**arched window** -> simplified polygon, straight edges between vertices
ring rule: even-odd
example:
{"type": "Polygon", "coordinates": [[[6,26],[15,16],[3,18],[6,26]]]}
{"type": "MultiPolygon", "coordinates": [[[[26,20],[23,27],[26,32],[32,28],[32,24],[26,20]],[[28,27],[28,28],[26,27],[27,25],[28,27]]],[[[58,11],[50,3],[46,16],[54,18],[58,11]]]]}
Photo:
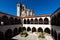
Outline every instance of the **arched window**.
{"type": "Polygon", "coordinates": [[[58,40],[60,40],[60,32],[58,35],[58,40]]]}
{"type": "Polygon", "coordinates": [[[22,32],[22,27],[19,27],[19,33],[22,32]]]}
{"type": "Polygon", "coordinates": [[[4,40],[4,36],[3,32],[0,31],[0,40],[4,40]]]}
{"type": "Polygon", "coordinates": [[[26,31],[26,28],[24,27],[21,29],[24,31],[26,31]]]}
{"type": "Polygon", "coordinates": [[[25,18],[24,20],[24,24],[28,23],[27,22],[25,18]]]}
{"type": "Polygon", "coordinates": [[[32,32],[36,32],[36,28],[34,26],[32,29],[32,32]]]}
{"type": "Polygon", "coordinates": [[[54,17],[51,17],[51,25],[54,25],[54,17]]]}
{"type": "Polygon", "coordinates": [[[4,25],[8,25],[8,18],[5,14],[3,17],[2,15],[2,20],[4,23],[4,25]]]}
{"type": "Polygon", "coordinates": [[[15,20],[15,24],[18,24],[18,21],[16,17],[15,20]]]}
{"type": "Polygon", "coordinates": [[[52,27],[51,32],[52,38],[53,36],[53,29],[52,27]]]}
{"type": "Polygon", "coordinates": [[[18,29],[16,28],[14,28],[13,32],[13,36],[17,35],[18,33],[18,29]]]}
{"type": "Polygon", "coordinates": [[[38,24],[38,19],[36,17],[35,22],[35,24],[38,24]]]}
{"type": "Polygon", "coordinates": [[[14,24],[14,20],[13,17],[10,17],[9,20],[9,24],[13,25],[14,24]]]}
{"type": "Polygon", "coordinates": [[[0,18],[0,24],[1,26],[1,22],[2,20],[0,16],[0,18]]]}
{"type": "Polygon", "coordinates": [[[41,17],[39,20],[39,24],[43,24],[43,19],[41,17]]]}
{"type": "Polygon", "coordinates": [[[60,20],[55,15],[54,17],[51,17],[51,25],[58,25],[58,21],[57,20],[60,20]],[[57,20],[56,20],[57,19],[57,20]]]}
{"type": "Polygon", "coordinates": [[[60,11],[57,15],[58,18],[60,18],[60,11]]]}
{"type": "Polygon", "coordinates": [[[21,21],[21,19],[19,19],[18,22],[18,24],[22,24],[21,21]]]}
{"type": "Polygon", "coordinates": [[[57,40],[57,33],[55,29],[53,33],[54,35],[53,36],[55,40],[57,40]]]}
{"type": "Polygon", "coordinates": [[[13,30],[9,29],[5,32],[5,38],[6,40],[10,40],[12,37],[12,31],[13,30]]]}
{"type": "Polygon", "coordinates": [[[44,24],[49,24],[49,22],[48,18],[45,18],[44,20],[44,24]]]}
{"type": "Polygon", "coordinates": [[[31,22],[32,25],[34,22],[34,20],[32,18],[30,22],[31,22]]]}
{"type": "Polygon", "coordinates": [[[30,24],[30,20],[28,18],[27,20],[27,24],[30,24]]]}
{"type": "Polygon", "coordinates": [[[45,28],[44,32],[51,34],[50,33],[50,29],[49,28],[45,28]]]}
{"type": "Polygon", "coordinates": [[[55,20],[57,21],[55,22],[56,23],[56,26],[60,26],[60,12],[57,14],[57,20],[56,20],[56,17],[55,17],[55,20]],[[57,22],[57,23],[56,22],[57,22]]]}
{"type": "Polygon", "coordinates": [[[29,27],[27,27],[27,31],[31,31],[31,28],[29,27]]]}
{"type": "Polygon", "coordinates": [[[38,32],[43,32],[43,30],[40,26],[38,29],[38,32]]]}

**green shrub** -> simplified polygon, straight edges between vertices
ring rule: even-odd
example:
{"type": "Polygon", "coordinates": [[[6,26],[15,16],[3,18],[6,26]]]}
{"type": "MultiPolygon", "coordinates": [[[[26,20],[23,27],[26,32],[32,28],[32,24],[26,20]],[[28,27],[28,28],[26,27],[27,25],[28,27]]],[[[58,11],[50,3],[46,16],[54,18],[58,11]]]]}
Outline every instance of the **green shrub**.
{"type": "Polygon", "coordinates": [[[26,31],[24,31],[19,34],[23,37],[27,37],[28,35],[26,31]]]}
{"type": "Polygon", "coordinates": [[[42,32],[40,32],[38,38],[45,38],[44,33],[42,32]]]}

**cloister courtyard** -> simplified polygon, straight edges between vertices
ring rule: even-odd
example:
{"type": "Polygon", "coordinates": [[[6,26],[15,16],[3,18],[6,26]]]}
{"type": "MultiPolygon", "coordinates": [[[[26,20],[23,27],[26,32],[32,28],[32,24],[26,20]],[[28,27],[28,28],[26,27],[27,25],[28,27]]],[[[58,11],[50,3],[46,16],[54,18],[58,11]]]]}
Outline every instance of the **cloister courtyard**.
{"type": "Polygon", "coordinates": [[[29,26],[27,29],[24,27],[23,27],[21,31],[20,29],[20,33],[17,35],[11,38],[11,39],[18,40],[53,40],[54,39],[51,35],[49,31],[50,30],[45,30],[44,33],[43,30],[40,28],[39,27],[37,32],[35,28],[32,28],[32,31],[29,26]]]}
{"type": "Polygon", "coordinates": [[[23,35],[21,35],[21,33],[11,38],[15,40],[53,40],[53,37],[49,34],[44,32],[32,32],[32,31],[27,32],[25,31],[22,33],[23,35]],[[27,33],[27,35],[26,34],[23,34],[25,32],[27,33]],[[25,37],[24,35],[26,35],[25,37]]]}

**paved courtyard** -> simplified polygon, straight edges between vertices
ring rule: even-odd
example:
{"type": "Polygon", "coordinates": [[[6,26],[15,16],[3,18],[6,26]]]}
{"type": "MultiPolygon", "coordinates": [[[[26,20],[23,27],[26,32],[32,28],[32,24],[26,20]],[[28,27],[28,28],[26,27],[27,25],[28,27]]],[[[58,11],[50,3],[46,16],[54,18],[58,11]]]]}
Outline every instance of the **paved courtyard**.
{"type": "Polygon", "coordinates": [[[44,39],[38,38],[39,33],[37,32],[31,33],[33,32],[27,32],[29,35],[26,37],[21,37],[19,33],[17,36],[16,36],[11,39],[23,40],[53,40],[53,39],[50,34],[45,33],[44,36],[46,37],[44,39]]]}

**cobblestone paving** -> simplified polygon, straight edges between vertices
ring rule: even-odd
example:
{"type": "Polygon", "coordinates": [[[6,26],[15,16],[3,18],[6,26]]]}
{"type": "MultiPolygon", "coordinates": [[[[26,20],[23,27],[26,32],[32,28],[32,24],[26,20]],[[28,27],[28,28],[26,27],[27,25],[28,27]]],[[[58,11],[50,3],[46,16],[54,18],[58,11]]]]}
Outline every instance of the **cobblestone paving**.
{"type": "Polygon", "coordinates": [[[45,36],[45,39],[39,39],[38,37],[38,33],[37,32],[31,33],[33,32],[28,32],[29,35],[26,37],[21,37],[20,34],[12,38],[13,39],[24,40],[53,40],[53,39],[50,34],[47,34],[47,33],[43,36],[45,36]]]}

